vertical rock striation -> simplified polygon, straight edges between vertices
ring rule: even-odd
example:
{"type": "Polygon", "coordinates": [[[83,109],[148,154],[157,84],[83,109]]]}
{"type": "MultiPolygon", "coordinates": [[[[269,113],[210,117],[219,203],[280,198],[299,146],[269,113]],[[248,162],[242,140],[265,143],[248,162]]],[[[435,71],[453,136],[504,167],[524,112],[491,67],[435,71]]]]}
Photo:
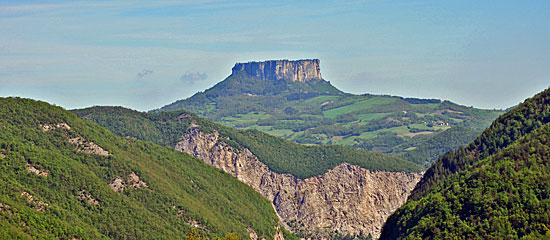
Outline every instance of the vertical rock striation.
{"type": "Polygon", "coordinates": [[[233,74],[237,72],[244,72],[248,75],[263,80],[288,80],[301,82],[305,82],[309,80],[320,80],[322,79],[320,71],[320,59],[312,59],[310,60],[299,60],[295,61],[285,60],[275,60],[260,62],[236,63],[232,70],[233,74]]]}
{"type": "Polygon", "coordinates": [[[241,181],[249,185],[273,203],[278,214],[284,223],[291,231],[306,236],[311,236],[315,239],[329,239],[336,231],[341,234],[357,235],[361,233],[378,237],[384,222],[389,215],[405,202],[410,192],[421,178],[421,174],[396,172],[373,171],[345,163],[321,175],[305,179],[300,179],[288,174],[281,174],[273,172],[248,149],[235,149],[219,140],[226,137],[220,136],[218,132],[204,133],[196,125],[189,128],[187,132],[175,146],[177,150],[186,152],[234,176],[241,181]]]}

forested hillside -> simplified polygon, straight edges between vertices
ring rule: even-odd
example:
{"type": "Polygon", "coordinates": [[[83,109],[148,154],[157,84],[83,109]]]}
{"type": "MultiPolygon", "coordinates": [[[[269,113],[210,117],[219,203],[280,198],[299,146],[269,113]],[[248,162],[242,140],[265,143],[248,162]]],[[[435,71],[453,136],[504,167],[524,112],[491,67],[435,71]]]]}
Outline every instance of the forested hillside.
{"type": "Polygon", "coordinates": [[[142,113],[119,107],[95,107],[74,111],[76,114],[99,124],[122,136],[128,136],[150,141],[167,146],[175,146],[179,138],[186,133],[187,128],[192,124],[197,124],[205,133],[215,130],[225,137],[228,144],[237,148],[246,147],[272,170],[279,173],[289,173],[300,178],[305,178],[321,174],[343,162],[354,164],[368,169],[376,170],[418,172],[422,170],[421,166],[398,158],[370,152],[338,146],[307,146],[295,143],[254,130],[235,130],[206,120],[184,111],[164,112],[156,114],[142,113]]]}
{"type": "Polygon", "coordinates": [[[430,188],[430,187],[439,183],[450,175],[470,167],[472,163],[485,158],[495,153],[504,148],[521,137],[542,126],[550,122],[550,90],[547,89],[531,98],[497,119],[478,137],[470,144],[464,148],[448,152],[440,157],[438,161],[426,172],[424,176],[411,195],[414,198],[430,188]]]}
{"type": "Polygon", "coordinates": [[[231,176],[186,154],[145,141],[119,137],[94,123],[83,120],[70,112],[43,102],[16,98],[0,98],[0,239],[182,239],[202,236],[213,238],[228,235],[228,239],[249,238],[249,231],[254,231],[260,238],[273,239],[278,227],[278,220],[270,203],[252,189],[231,176]]]}
{"type": "Polygon", "coordinates": [[[465,148],[446,153],[428,170],[405,205],[396,211],[387,221],[382,233],[382,239],[533,239],[550,238],[550,214],[550,198],[549,192],[550,168],[550,90],[547,89],[526,101],[498,119],[472,143],[465,148]]]}

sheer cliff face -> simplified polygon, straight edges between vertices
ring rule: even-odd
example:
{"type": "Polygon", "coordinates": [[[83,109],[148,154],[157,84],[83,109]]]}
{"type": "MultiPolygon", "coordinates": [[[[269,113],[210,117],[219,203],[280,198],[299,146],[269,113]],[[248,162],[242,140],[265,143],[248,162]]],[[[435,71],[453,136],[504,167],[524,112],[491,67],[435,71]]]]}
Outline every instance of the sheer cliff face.
{"type": "Polygon", "coordinates": [[[320,71],[320,62],[317,58],[312,60],[300,60],[296,61],[282,60],[277,60],[261,62],[238,63],[232,68],[233,73],[244,71],[248,75],[263,80],[288,80],[301,82],[305,82],[313,79],[320,80],[322,79],[320,71]]]}
{"type": "Polygon", "coordinates": [[[273,203],[276,210],[284,225],[292,231],[318,239],[327,239],[336,230],[342,235],[348,234],[355,235],[361,233],[378,237],[385,220],[389,215],[405,202],[407,197],[421,177],[421,174],[407,173],[385,172],[381,171],[375,172],[356,166],[348,164],[342,164],[322,175],[305,179],[300,179],[288,174],[281,174],[273,172],[246,148],[240,150],[230,147],[223,141],[218,140],[223,137],[216,132],[206,134],[196,127],[191,127],[174,148],[190,154],[234,176],[241,181],[249,185],[273,203]]]}

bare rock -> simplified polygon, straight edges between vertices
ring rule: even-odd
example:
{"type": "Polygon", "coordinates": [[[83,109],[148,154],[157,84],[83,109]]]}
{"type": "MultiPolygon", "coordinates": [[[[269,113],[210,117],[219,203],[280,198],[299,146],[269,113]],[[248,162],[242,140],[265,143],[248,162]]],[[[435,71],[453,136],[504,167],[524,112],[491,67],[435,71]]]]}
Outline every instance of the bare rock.
{"type": "Polygon", "coordinates": [[[251,240],[258,240],[258,237],[256,232],[251,228],[248,228],[246,229],[248,233],[251,240]]]}
{"type": "Polygon", "coordinates": [[[314,239],[330,238],[336,229],[340,234],[357,235],[361,233],[370,234],[375,238],[379,236],[383,224],[388,216],[406,201],[408,196],[422,175],[417,173],[373,171],[345,163],[338,166],[321,175],[305,179],[299,179],[289,174],[280,174],[272,171],[246,148],[238,150],[234,149],[223,142],[217,132],[205,133],[198,128],[190,128],[174,148],[180,151],[186,152],[234,176],[244,183],[249,185],[274,204],[276,211],[283,221],[283,226],[289,226],[289,230],[295,233],[313,235],[314,239]]]}
{"type": "Polygon", "coordinates": [[[185,222],[190,226],[197,229],[205,229],[200,223],[192,219],[187,219],[185,222]]]}
{"type": "Polygon", "coordinates": [[[186,223],[190,226],[197,229],[205,229],[205,227],[203,226],[197,221],[193,219],[192,219],[185,215],[185,211],[180,207],[174,206],[171,207],[176,210],[177,210],[177,216],[183,217],[184,218],[186,223]]]}
{"type": "Polygon", "coordinates": [[[148,187],[147,183],[146,183],[140,179],[138,175],[133,172],[132,171],[124,180],[122,177],[118,177],[118,176],[113,179],[109,185],[110,185],[111,189],[118,193],[122,193],[125,189],[130,188],[134,189],[137,188],[148,188],[148,187]]]}
{"type": "Polygon", "coordinates": [[[10,206],[1,202],[0,203],[0,212],[6,212],[10,215],[14,215],[13,214],[12,210],[10,206]]]}
{"type": "Polygon", "coordinates": [[[260,62],[237,63],[232,69],[233,75],[237,72],[244,72],[248,75],[263,80],[288,80],[301,82],[305,82],[313,79],[320,80],[322,79],[320,71],[320,63],[319,59],[313,59],[309,60],[299,60],[295,61],[283,60],[276,60],[260,62]]]}
{"type": "Polygon", "coordinates": [[[93,142],[90,141],[86,141],[84,138],[80,137],[74,137],[76,138],[71,138],[70,137],[69,142],[76,145],[76,150],[79,152],[84,152],[86,153],[107,156],[109,155],[109,152],[103,149],[99,146],[93,142]]]}
{"type": "Polygon", "coordinates": [[[148,186],[145,182],[140,179],[138,175],[133,172],[129,174],[127,178],[127,182],[130,188],[139,188],[143,187],[148,188],[148,186]]]}
{"type": "Polygon", "coordinates": [[[123,192],[125,188],[125,184],[123,179],[119,177],[117,177],[109,184],[111,188],[112,189],[116,192],[118,193],[122,193],[123,192]]]}
{"type": "Polygon", "coordinates": [[[33,207],[36,210],[41,212],[47,210],[50,206],[49,204],[37,199],[32,195],[29,193],[25,191],[22,191],[20,195],[25,198],[33,207]]]}
{"type": "Polygon", "coordinates": [[[94,206],[98,206],[99,205],[99,201],[94,198],[91,194],[83,190],[79,191],[79,199],[83,201],[85,201],[94,206]]]}
{"type": "Polygon", "coordinates": [[[47,177],[49,174],[49,172],[45,170],[40,170],[36,168],[32,165],[28,163],[26,164],[27,170],[31,173],[33,173],[39,176],[43,176],[47,177]]]}
{"type": "Polygon", "coordinates": [[[61,128],[69,130],[72,128],[66,123],[61,122],[63,123],[51,124],[40,124],[41,128],[42,126],[43,131],[48,131],[57,129],[61,128]]]}

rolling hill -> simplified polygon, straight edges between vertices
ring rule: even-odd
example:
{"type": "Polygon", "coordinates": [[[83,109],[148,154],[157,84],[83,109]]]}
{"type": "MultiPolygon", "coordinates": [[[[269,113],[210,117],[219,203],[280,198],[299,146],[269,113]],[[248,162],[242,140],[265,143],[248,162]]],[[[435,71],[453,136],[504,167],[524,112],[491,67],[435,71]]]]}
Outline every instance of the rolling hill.
{"type": "Polygon", "coordinates": [[[280,240],[279,221],[270,203],[251,188],[231,176],[187,154],[148,142],[118,136],[92,122],[86,121],[63,109],[43,102],[17,98],[0,98],[0,239],[184,239],[202,235],[211,238],[222,237],[228,234],[227,239],[248,238],[253,233],[262,238],[280,240]]]}

